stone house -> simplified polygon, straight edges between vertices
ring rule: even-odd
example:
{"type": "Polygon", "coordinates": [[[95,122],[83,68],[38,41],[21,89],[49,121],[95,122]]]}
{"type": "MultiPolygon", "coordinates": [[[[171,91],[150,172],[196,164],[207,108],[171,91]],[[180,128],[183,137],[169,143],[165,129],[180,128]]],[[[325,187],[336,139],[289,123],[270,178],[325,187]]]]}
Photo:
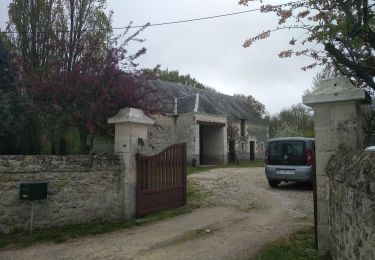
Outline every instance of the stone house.
{"type": "MultiPolygon", "coordinates": [[[[239,136],[236,145],[237,156],[239,160],[255,160],[264,158],[265,147],[268,137],[268,125],[240,100],[235,97],[218,93],[212,90],[203,90],[177,83],[158,80],[153,80],[148,82],[156,91],[161,101],[158,107],[161,113],[157,114],[149,115],[155,122],[153,126],[149,128],[146,142],[141,141],[142,147],[139,152],[150,154],[154,154],[159,152],[171,144],[185,142],[187,145],[187,159],[189,164],[226,164],[228,160],[228,154],[227,131],[228,124],[238,128],[239,136]]],[[[100,153],[103,147],[99,148],[100,144],[96,143],[94,149],[95,153],[100,153]]]]}

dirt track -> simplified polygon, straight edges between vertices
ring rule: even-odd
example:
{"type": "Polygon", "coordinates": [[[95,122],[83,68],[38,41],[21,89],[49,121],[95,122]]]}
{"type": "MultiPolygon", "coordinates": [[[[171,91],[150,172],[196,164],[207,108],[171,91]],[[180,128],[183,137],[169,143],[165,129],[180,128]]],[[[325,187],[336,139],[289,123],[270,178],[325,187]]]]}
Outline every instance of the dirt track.
{"type": "Polygon", "coordinates": [[[270,188],[264,176],[264,168],[243,168],[241,169],[217,169],[202,173],[189,176],[189,181],[194,183],[207,194],[203,202],[204,207],[189,214],[152,224],[115,232],[72,240],[61,244],[49,244],[45,243],[22,249],[0,251],[0,259],[247,259],[257,253],[262,247],[268,243],[288,235],[306,226],[312,226],[313,218],[312,189],[308,187],[294,184],[284,184],[275,189],[270,188]]]}

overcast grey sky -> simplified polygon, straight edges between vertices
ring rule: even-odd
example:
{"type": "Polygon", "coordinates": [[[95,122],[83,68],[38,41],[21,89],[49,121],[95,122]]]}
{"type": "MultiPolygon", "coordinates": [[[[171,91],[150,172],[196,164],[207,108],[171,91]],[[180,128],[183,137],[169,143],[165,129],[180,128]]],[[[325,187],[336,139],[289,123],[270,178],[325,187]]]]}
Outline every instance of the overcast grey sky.
{"type": "MultiPolygon", "coordinates": [[[[141,45],[147,48],[147,54],[139,59],[140,67],[155,67],[158,63],[164,68],[178,70],[183,74],[190,74],[199,81],[223,93],[231,95],[237,93],[250,94],[266,105],[266,110],[273,114],[301,101],[304,90],[310,87],[313,77],[319,69],[303,72],[300,67],[310,64],[313,60],[306,58],[279,59],[277,55],[281,50],[290,49],[289,41],[293,35],[298,37],[300,33],[289,31],[277,32],[267,39],[256,43],[249,48],[243,48],[242,44],[247,38],[277,25],[277,19],[273,14],[266,15],[256,12],[252,12],[229,17],[156,27],[149,27],[142,34],[142,38],[147,40],[141,45]]],[[[240,11],[256,8],[256,5],[246,7],[238,5],[236,0],[151,0],[108,0],[108,8],[114,11],[113,27],[125,26],[132,20],[136,26],[149,22],[155,23],[196,18],[240,11]]],[[[11,0],[0,0],[0,28],[5,29],[5,23],[8,19],[7,7],[11,0]]],[[[142,46],[132,45],[133,50],[142,46]]],[[[279,3],[284,1],[275,1],[279,3]]]]}

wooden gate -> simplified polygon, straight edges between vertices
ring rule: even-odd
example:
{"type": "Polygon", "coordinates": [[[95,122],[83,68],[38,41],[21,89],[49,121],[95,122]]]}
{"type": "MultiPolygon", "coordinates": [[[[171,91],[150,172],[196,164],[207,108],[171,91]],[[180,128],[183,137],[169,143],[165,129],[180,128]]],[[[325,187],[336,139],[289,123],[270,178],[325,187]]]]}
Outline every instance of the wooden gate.
{"type": "Polygon", "coordinates": [[[140,154],[136,154],[137,168],[137,204],[136,213],[137,217],[141,217],[148,213],[170,208],[181,206],[186,204],[186,143],[181,144],[173,144],[161,152],[155,155],[147,156],[140,154]]]}

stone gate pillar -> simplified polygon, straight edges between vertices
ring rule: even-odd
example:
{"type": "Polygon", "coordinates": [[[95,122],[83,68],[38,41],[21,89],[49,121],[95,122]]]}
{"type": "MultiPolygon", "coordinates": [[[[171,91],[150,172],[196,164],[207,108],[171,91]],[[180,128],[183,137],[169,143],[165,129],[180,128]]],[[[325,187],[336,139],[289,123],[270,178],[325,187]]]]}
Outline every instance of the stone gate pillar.
{"type": "Polygon", "coordinates": [[[356,87],[346,78],[337,78],[335,79],[321,81],[318,89],[310,94],[303,96],[303,103],[308,106],[312,107],[314,114],[314,121],[316,156],[316,177],[317,199],[317,220],[318,242],[318,251],[320,255],[325,255],[329,250],[329,186],[329,182],[326,170],[327,163],[333,154],[342,146],[351,149],[362,149],[362,133],[361,110],[360,104],[368,100],[368,96],[364,90],[356,87]]]}
{"type": "Polygon", "coordinates": [[[131,108],[123,108],[116,115],[108,119],[108,124],[115,124],[115,134],[114,149],[116,154],[122,157],[125,167],[123,189],[124,211],[124,219],[130,219],[134,217],[136,212],[136,163],[135,154],[138,152],[142,152],[143,148],[146,143],[148,126],[153,125],[154,124],[154,120],[144,114],[142,110],[131,108]]]}

